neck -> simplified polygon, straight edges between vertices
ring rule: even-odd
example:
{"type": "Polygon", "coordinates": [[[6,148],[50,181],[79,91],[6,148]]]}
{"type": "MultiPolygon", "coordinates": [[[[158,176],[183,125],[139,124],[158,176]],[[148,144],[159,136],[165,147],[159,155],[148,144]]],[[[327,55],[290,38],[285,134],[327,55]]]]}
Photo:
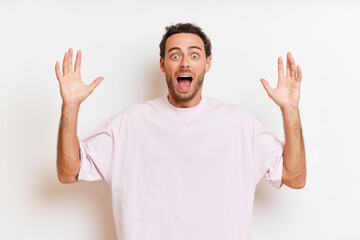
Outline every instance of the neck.
{"type": "Polygon", "coordinates": [[[174,106],[178,108],[191,108],[197,106],[200,102],[202,97],[200,92],[199,90],[199,94],[196,94],[191,100],[185,101],[180,101],[175,98],[170,92],[167,97],[170,103],[174,106]]]}

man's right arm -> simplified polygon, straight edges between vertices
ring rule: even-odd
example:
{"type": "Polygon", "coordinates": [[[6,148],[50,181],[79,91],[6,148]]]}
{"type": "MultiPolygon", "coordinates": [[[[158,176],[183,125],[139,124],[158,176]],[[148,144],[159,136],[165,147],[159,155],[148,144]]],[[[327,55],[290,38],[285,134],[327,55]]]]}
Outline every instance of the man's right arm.
{"type": "Polygon", "coordinates": [[[63,104],[61,116],[58,136],[57,151],[57,168],[59,181],[62,183],[72,183],[77,181],[77,176],[79,172],[80,168],[80,148],[78,139],[77,134],[77,121],[78,115],[79,105],[75,104],[63,104]]]}
{"type": "Polygon", "coordinates": [[[57,152],[57,169],[59,181],[63,183],[72,183],[77,181],[77,177],[80,169],[80,147],[77,135],[77,125],[78,113],[81,102],[85,100],[90,95],[103,79],[102,77],[95,79],[91,84],[87,85],[82,82],[80,71],[81,63],[81,52],[78,50],[75,63],[75,68],[73,69],[72,56],[73,58],[73,50],[70,48],[68,52],[65,53],[63,64],[62,72],[61,74],[59,62],[56,62],[55,69],[56,75],[59,82],[61,95],[63,101],[61,115],[58,137],[57,152]]]}

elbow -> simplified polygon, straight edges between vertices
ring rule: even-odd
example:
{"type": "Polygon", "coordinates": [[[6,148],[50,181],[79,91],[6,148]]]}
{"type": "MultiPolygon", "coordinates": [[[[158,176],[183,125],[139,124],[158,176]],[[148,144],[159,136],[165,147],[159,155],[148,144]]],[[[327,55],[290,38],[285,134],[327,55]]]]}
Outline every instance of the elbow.
{"type": "Polygon", "coordinates": [[[306,172],[302,172],[299,174],[293,175],[286,173],[288,172],[283,172],[283,175],[282,182],[289,187],[293,189],[301,189],[305,188],[306,184],[306,172]]]}
{"type": "Polygon", "coordinates": [[[305,188],[306,184],[306,176],[304,176],[300,181],[298,185],[298,188],[296,189],[301,189],[305,188]]]}
{"type": "Polygon", "coordinates": [[[58,179],[60,183],[67,184],[77,182],[77,178],[79,173],[79,169],[81,168],[73,169],[66,169],[62,166],[61,165],[58,160],[57,169],[57,173],[58,179]]]}
{"type": "Polygon", "coordinates": [[[298,181],[289,183],[288,185],[287,183],[287,186],[293,189],[301,189],[305,188],[306,182],[306,180],[300,180],[298,181]]]}
{"type": "Polygon", "coordinates": [[[64,184],[68,184],[77,182],[77,174],[76,176],[70,175],[58,174],[58,179],[60,183],[64,184]]]}
{"type": "Polygon", "coordinates": [[[58,179],[60,183],[67,184],[77,182],[77,177],[79,173],[80,168],[79,159],[74,166],[74,164],[70,165],[65,163],[68,163],[60,160],[62,159],[58,158],[57,163],[57,171],[58,179]]]}

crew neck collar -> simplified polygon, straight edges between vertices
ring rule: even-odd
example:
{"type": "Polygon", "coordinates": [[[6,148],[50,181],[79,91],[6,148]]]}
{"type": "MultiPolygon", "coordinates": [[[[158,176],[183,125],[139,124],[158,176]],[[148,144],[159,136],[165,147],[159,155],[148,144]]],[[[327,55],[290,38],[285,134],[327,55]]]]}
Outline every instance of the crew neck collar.
{"type": "Polygon", "coordinates": [[[166,95],[162,97],[162,99],[166,106],[168,110],[174,114],[184,116],[189,116],[197,114],[201,112],[205,107],[207,101],[207,97],[203,95],[201,95],[201,97],[200,101],[196,106],[188,108],[182,108],[176,107],[170,103],[168,99],[168,95],[166,95]]]}

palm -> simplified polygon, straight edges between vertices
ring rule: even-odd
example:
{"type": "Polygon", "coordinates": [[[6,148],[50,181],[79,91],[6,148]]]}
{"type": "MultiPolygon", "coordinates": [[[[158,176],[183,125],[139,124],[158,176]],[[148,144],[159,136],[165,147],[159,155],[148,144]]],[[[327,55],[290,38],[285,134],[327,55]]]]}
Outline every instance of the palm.
{"type": "Polygon", "coordinates": [[[57,62],[55,67],[56,73],[60,86],[61,97],[62,97],[64,103],[72,103],[79,104],[86,99],[103,79],[102,77],[95,79],[92,83],[88,85],[84,84],[81,78],[80,67],[81,69],[81,53],[79,50],[76,57],[75,66],[73,70],[72,58],[73,54],[72,49],[68,49],[70,50],[65,54],[63,62],[62,74],[60,71],[59,63],[57,62]]]}
{"type": "Polygon", "coordinates": [[[283,63],[281,58],[278,59],[278,83],[276,88],[273,90],[265,79],[260,79],[269,96],[274,102],[282,108],[286,108],[289,107],[293,108],[297,108],[300,97],[300,86],[301,82],[302,74],[300,67],[295,65],[295,62],[290,53],[287,54],[286,76],[284,76],[284,72],[283,63]]]}

